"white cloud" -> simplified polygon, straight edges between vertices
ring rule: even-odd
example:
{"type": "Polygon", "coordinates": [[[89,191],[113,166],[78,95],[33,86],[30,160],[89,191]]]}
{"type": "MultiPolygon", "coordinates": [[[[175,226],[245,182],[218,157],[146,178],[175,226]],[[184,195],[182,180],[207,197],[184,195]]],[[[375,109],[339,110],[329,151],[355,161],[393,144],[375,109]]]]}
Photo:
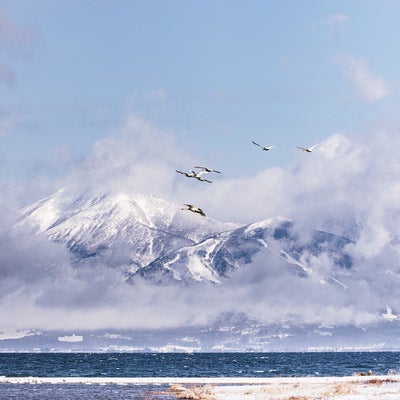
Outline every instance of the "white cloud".
{"type": "Polygon", "coordinates": [[[99,185],[110,188],[129,188],[144,193],[149,193],[163,197],[170,198],[174,190],[173,186],[176,166],[180,163],[193,164],[193,157],[178,148],[175,137],[170,133],[160,130],[138,117],[131,115],[118,130],[109,136],[100,140],[95,144],[92,155],[76,168],[68,179],[67,186],[73,185],[84,186],[91,185],[95,187],[99,185]]]}
{"type": "Polygon", "coordinates": [[[340,61],[344,68],[344,73],[350,80],[353,84],[359,96],[366,101],[371,102],[382,100],[390,94],[390,90],[385,80],[371,72],[368,67],[365,61],[359,58],[349,56],[341,57],[341,61],[340,61]]]}

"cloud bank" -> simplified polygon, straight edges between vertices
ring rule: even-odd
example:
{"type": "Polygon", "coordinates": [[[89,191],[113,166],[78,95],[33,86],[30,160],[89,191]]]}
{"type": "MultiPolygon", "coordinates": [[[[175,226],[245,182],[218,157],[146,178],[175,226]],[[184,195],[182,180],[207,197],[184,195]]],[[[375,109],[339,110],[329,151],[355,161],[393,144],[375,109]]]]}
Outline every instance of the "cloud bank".
{"type": "MultiPolygon", "coordinates": [[[[195,156],[182,150],[172,134],[164,132],[136,117],[129,117],[124,125],[108,137],[96,143],[92,155],[78,166],[63,182],[68,189],[77,193],[87,187],[126,189],[157,195],[178,204],[192,202],[202,207],[210,217],[217,220],[248,223],[275,216],[291,217],[300,236],[305,238],[313,229],[320,229],[350,238],[353,242],[346,249],[355,261],[352,272],[342,271],[348,289],[323,283],[315,279],[300,279],[283,268],[282,261],[268,253],[261,253],[254,263],[235,272],[224,286],[207,285],[201,288],[153,287],[147,284],[132,286],[126,284],[119,272],[101,264],[85,268],[75,268],[63,244],[49,242],[45,236],[19,230],[12,224],[17,213],[6,193],[1,198],[2,209],[10,211],[2,214],[0,241],[0,272],[3,277],[0,286],[0,320],[3,328],[76,329],[124,328],[160,328],[207,324],[232,310],[245,313],[265,323],[282,322],[295,318],[305,323],[362,325],[378,320],[382,311],[389,305],[395,314],[400,311],[398,282],[400,278],[399,254],[400,232],[398,221],[400,214],[400,156],[393,150],[400,146],[400,136],[396,128],[366,133],[361,136],[349,137],[338,133],[328,136],[312,154],[298,152],[289,168],[269,168],[247,178],[224,178],[223,174],[215,178],[212,184],[201,183],[175,173],[175,169],[187,169],[199,163],[195,156]]],[[[331,260],[304,253],[301,261],[320,274],[332,267],[331,260]]]]}

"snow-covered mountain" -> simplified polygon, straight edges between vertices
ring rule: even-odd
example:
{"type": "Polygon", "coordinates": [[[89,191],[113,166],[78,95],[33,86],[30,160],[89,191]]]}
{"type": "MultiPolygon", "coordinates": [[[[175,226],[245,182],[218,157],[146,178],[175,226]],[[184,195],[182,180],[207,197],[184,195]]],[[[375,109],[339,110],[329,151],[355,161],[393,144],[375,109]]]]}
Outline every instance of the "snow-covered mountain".
{"type": "Polygon", "coordinates": [[[294,233],[293,222],[283,218],[272,218],[245,226],[223,223],[182,210],[180,206],[154,196],[122,191],[99,192],[89,189],[77,196],[64,189],[22,210],[18,225],[31,226],[35,232],[46,233],[50,240],[63,243],[68,247],[76,263],[100,263],[123,270],[132,282],[137,276],[160,283],[174,281],[178,282],[201,281],[220,282],[233,271],[251,264],[257,258],[262,257],[266,265],[273,259],[277,258],[292,272],[301,277],[313,276],[322,281],[330,281],[341,284],[334,276],[334,270],[327,276],[320,276],[304,262],[305,254],[319,255],[325,252],[338,269],[351,267],[351,259],[343,252],[348,240],[328,233],[316,231],[305,241],[294,233]]]}
{"type": "Polygon", "coordinates": [[[99,192],[88,190],[76,197],[63,189],[54,194],[22,210],[18,225],[29,225],[37,232],[45,232],[51,241],[64,242],[77,260],[93,259],[97,262],[104,262],[111,266],[128,266],[132,272],[173,249],[196,243],[214,233],[226,229],[231,229],[232,225],[219,223],[210,219],[197,218],[168,201],[153,196],[127,192],[99,192]]]}

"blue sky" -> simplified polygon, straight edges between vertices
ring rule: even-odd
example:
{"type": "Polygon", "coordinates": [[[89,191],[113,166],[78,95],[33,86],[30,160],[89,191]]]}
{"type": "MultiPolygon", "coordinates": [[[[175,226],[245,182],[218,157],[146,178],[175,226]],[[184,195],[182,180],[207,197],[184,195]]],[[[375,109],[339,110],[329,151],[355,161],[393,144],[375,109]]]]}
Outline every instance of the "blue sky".
{"type": "Polygon", "coordinates": [[[176,137],[178,145],[199,159],[223,171],[226,177],[250,176],[265,168],[289,165],[302,155],[294,147],[321,142],[332,134],[361,135],[377,122],[395,123],[399,100],[398,94],[400,62],[398,50],[400,3],[396,1],[200,1],[101,1],[1,0],[0,7],[0,180],[4,181],[30,179],[35,175],[62,176],[78,161],[90,154],[94,143],[116,129],[128,115],[136,115],[176,137]],[[267,156],[251,145],[250,140],[278,147],[267,156]]]}

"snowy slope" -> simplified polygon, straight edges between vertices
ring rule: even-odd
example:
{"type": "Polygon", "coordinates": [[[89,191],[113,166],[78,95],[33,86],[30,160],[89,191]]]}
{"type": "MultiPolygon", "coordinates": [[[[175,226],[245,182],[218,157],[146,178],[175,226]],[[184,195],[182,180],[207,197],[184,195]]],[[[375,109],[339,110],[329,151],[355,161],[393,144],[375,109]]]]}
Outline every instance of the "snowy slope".
{"type": "Polygon", "coordinates": [[[168,279],[183,281],[190,279],[197,281],[205,280],[220,282],[222,278],[229,277],[231,272],[252,263],[261,256],[266,266],[274,260],[278,259],[281,264],[286,265],[289,271],[301,277],[313,276],[323,283],[329,281],[345,287],[335,276],[335,270],[330,271],[329,276],[321,276],[303,261],[305,254],[314,256],[327,255],[338,270],[351,267],[351,259],[344,251],[344,247],[348,244],[349,240],[325,232],[315,231],[311,238],[305,242],[300,240],[293,232],[293,223],[289,220],[282,218],[272,218],[225,232],[215,234],[196,244],[186,245],[155,260],[136,273],[144,278],[149,278],[157,282],[162,282],[168,279]]]}
{"type": "Polygon", "coordinates": [[[18,225],[29,225],[37,232],[45,232],[51,240],[65,243],[77,259],[94,258],[111,266],[130,266],[130,270],[134,271],[173,249],[193,244],[220,230],[232,229],[232,225],[219,223],[208,218],[202,218],[187,211],[183,211],[179,206],[153,196],[127,192],[96,192],[90,189],[76,197],[64,190],[60,191],[22,210],[18,225]]]}

